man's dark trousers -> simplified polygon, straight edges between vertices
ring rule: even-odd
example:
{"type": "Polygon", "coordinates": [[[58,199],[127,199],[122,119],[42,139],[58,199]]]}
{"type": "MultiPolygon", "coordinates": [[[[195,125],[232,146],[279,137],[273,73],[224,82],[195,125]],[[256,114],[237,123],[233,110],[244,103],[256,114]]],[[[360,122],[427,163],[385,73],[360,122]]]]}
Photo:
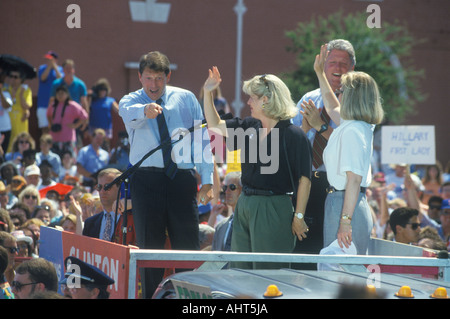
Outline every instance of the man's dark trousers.
{"type": "MultiPolygon", "coordinates": [[[[162,169],[141,167],[133,175],[130,183],[133,211],[133,216],[138,246],[142,249],[164,249],[167,233],[170,240],[171,248],[177,250],[199,250],[199,230],[198,209],[196,196],[197,192],[197,181],[194,170],[185,170],[179,169],[173,180],[167,177],[162,169]]],[[[144,298],[151,298],[155,290],[163,277],[164,269],[150,268],[142,268],[140,272],[144,298]]]]}
{"type": "MultiPolygon", "coordinates": [[[[323,235],[324,213],[324,206],[327,194],[327,189],[329,185],[326,174],[325,172],[312,171],[310,194],[305,213],[305,221],[309,229],[309,231],[306,238],[301,241],[297,238],[294,253],[309,254],[318,254],[323,247],[323,235]]],[[[293,263],[291,267],[295,269],[310,270],[317,270],[317,263],[293,263]]]]}

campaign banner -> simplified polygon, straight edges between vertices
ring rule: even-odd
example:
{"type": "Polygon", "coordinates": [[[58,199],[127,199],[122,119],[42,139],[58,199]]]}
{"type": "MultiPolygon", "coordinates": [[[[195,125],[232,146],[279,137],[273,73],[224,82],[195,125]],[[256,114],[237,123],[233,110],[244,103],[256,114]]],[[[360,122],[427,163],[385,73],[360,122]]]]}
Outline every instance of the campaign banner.
{"type": "Polygon", "coordinates": [[[65,271],[64,266],[64,259],[69,256],[74,256],[85,262],[94,266],[101,270],[116,282],[109,287],[110,295],[110,299],[127,299],[128,293],[128,283],[130,247],[117,244],[86,236],[81,236],[76,234],[47,227],[41,227],[41,235],[40,256],[54,263],[57,268],[58,275],[62,280],[65,271]]]}
{"type": "Polygon", "coordinates": [[[421,164],[428,165],[435,164],[436,159],[435,136],[435,126],[415,126],[381,126],[381,133],[382,144],[381,149],[381,164],[421,164]]]}
{"type": "MultiPolygon", "coordinates": [[[[42,226],[40,227],[39,250],[39,256],[53,263],[55,267],[58,277],[58,281],[61,281],[64,277],[65,270],[64,265],[64,259],[62,237],[62,231],[50,227],[42,226]]],[[[59,286],[58,288],[58,292],[61,293],[59,286]]]]}

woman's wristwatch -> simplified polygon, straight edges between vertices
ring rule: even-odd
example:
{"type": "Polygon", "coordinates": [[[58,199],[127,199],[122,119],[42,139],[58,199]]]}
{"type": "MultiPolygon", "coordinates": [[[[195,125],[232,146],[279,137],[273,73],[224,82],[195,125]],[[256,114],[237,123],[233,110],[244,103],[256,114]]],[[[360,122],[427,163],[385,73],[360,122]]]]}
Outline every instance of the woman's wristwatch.
{"type": "Polygon", "coordinates": [[[328,124],[324,123],[326,124],[321,125],[320,130],[317,132],[320,134],[328,130],[328,124]]]}

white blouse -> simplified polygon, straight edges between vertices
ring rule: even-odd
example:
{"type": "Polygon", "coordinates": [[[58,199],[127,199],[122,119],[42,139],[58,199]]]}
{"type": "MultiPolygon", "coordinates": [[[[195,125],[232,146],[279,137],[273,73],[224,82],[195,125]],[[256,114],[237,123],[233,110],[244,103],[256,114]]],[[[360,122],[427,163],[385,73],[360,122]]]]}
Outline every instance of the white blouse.
{"type": "Polygon", "coordinates": [[[362,177],[361,187],[369,187],[372,178],[371,169],[371,160],[373,148],[373,133],[375,125],[367,123],[363,121],[349,120],[342,120],[338,128],[335,129],[331,135],[323,154],[324,163],[326,167],[328,182],[338,190],[344,190],[346,185],[347,179],[346,172],[350,171],[362,177]]]}

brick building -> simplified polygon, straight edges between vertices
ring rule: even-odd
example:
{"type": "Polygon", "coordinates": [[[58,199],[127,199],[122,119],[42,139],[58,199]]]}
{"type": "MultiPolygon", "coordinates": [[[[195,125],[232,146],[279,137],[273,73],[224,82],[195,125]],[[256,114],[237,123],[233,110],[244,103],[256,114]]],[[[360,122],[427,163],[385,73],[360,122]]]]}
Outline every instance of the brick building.
{"type": "MultiPolygon", "coordinates": [[[[445,165],[450,158],[448,117],[446,89],[450,80],[450,73],[446,69],[450,56],[450,21],[447,16],[450,6],[449,0],[319,0],[184,0],[19,0],[0,0],[0,53],[8,53],[20,56],[37,67],[43,63],[43,54],[51,49],[59,53],[61,61],[69,57],[76,62],[76,75],[83,79],[90,88],[98,78],[105,77],[109,79],[112,87],[112,96],[118,100],[125,94],[140,87],[135,64],[141,55],[151,50],[160,50],[168,55],[175,67],[171,78],[172,84],[198,92],[207,75],[207,69],[213,65],[219,65],[223,79],[223,93],[230,103],[240,100],[244,105],[240,116],[248,115],[245,98],[236,93],[237,36],[238,12],[243,10],[242,19],[242,74],[237,78],[246,79],[256,74],[267,73],[278,74],[295,68],[294,55],[285,50],[290,41],[284,36],[285,31],[294,29],[299,22],[308,20],[313,15],[325,16],[339,10],[346,12],[366,12],[368,4],[375,3],[381,7],[381,20],[392,22],[397,19],[407,23],[412,34],[428,40],[413,49],[413,58],[418,69],[424,69],[426,73],[421,85],[428,98],[417,106],[418,113],[407,118],[404,124],[425,125],[436,125],[437,158],[445,165]],[[72,5],[76,1],[80,14],[77,21],[72,5]]],[[[39,81],[35,79],[28,82],[35,95],[39,81]]],[[[120,118],[115,116],[115,130],[123,128],[120,118]]],[[[32,117],[30,131],[36,133],[36,123],[32,117]]]]}

